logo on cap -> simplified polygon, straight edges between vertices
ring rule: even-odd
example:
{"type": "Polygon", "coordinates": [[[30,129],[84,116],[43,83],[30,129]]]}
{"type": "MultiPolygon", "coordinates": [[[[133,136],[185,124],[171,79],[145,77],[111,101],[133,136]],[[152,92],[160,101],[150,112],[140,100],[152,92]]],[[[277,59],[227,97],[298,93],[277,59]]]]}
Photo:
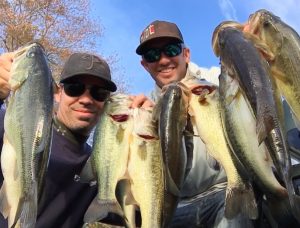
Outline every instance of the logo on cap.
{"type": "Polygon", "coordinates": [[[151,35],[155,33],[155,28],[153,24],[149,25],[142,33],[140,38],[140,42],[143,42],[145,40],[151,35]]]}
{"type": "Polygon", "coordinates": [[[86,64],[90,64],[86,66],[87,71],[88,70],[91,70],[94,66],[95,63],[100,63],[101,65],[102,61],[96,56],[87,54],[88,55],[83,55],[81,58],[85,60],[86,60],[86,64]]]}

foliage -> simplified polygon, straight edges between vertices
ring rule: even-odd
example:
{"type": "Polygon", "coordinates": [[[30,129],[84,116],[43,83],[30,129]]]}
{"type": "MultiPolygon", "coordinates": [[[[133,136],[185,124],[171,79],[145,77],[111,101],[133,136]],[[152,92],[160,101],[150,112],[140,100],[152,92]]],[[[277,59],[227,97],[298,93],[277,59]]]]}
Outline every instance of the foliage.
{"type": "MultiPolygon", "coordinates": [[[[86,51],[95,53],[97,39],[102,36],[103,31],[103,27],[98,19],[93,19],[89,17],[90,11],[90,0],[4,0],[0,0],[0,49],[6,52],[13,51],[29,42],[35,40],[42,44],[47,52],[52,64],[52,70],[56,79],[57,79],[62,66],[67,57],[74,51],[86,51]]],[[[115,62],[110,56],[110,62],[115,62]]]]}

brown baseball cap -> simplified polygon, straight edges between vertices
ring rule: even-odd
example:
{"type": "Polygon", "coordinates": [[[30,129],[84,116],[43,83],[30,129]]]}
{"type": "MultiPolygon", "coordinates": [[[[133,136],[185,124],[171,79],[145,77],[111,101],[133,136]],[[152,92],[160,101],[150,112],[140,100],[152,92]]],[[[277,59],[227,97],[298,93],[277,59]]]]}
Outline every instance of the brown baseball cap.
{"type": "Polygon", "coordinates": [[[140,37],[140,43],[136,50],[136,54],[142,55],[145,50],[146,44],[151,40],[158,38],[172,38],[176,40],[181,43],[184,43],[184,41],[181,33],[179,29],[176,24],[169,22],[156,20],[149,24],[143,31],[140,37]]]}
{"type": "Polygon", "coordinates": [[[111,79],[111,74],[110,69],[106,61],[100,57],[92,54],[84,53],[73,53],[68,59],[65,64],[60,77],[60,82],[62,83],[66,80],[71,78],[75,76],[82,75],[82,76],[87,75],[91,75],[99,78],[103,80],[106,84],[106,88],[112,92],[116,92],[117,88],[115,84],[111,79]]]}

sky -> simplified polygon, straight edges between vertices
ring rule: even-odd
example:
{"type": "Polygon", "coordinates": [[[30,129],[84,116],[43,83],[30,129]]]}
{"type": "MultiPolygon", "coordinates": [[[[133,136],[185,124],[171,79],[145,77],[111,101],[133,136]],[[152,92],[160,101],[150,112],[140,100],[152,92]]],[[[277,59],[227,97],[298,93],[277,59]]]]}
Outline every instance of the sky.
{"type": "Polygon", "coordinates": [[[250,14],[260,9],[266,9],[278,16],[286,23],[292,26],[300,35],[300,19],[299,15],[300,7],[299,0],[243,0],[211,0],[209,1],[193,0],[105,0],[91,0],[91,16],[100,19],[100,23],[104,28],[103,36],[97,40],[99,46],[97,52],[102,54],[105,57],[113,55],[118,55],[117,67],[119,70],[112,74],[122,73],[129,83],[129,93],[134,94],[138,94],[142,93],[148,95],[153,88],[154,82],[150,75],[143,68],[140,63],[140,57],[134,52],[139,43],[139,38],[141,33],[145,27],[155,20],[166,20],[177,24],[183,35],[184,41],[191,51],[191,61],[202,67],[202,71],[208,73],[212,71],[214,75],[208,75],[210,81],[217,82],[216,70],[219,71],[219,61],[212,51],[211,42],[212,33],[217,25],[226,20],[233,20],[242,23],[246,22],[250,14]]]}

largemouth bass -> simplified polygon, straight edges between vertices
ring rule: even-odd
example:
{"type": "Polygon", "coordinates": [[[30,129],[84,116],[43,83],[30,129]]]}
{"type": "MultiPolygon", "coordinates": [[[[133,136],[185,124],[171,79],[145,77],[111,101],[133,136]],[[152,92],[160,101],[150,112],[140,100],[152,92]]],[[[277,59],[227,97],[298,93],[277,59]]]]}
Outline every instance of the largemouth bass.
{"type": "Polygon", "coordinates": [[[259,143],[265,142],[272,158],[278,175],[281,181],[284,181],[287,186],[288,183],[286,175],[290,165],[290,158],[283,133],[283,109],[280,97],[280,95],[274,82],[270,76],[270,74],[267,62],[261,57],[251,41],[244,37],[242,31],[229,27],[217,27],[214,33],[214,39],[219,39],[218,47],[214,49],[219,49],[222,66],[227,69],[229,76],[234,77],[238,82],[254,113],[256,120],[256,130],[259,143]]]}
{"type": "Polygon", "coordinates": [[[239,83],[236,79],[231,77],[227,74],[227,70],[222,67],[221,74],[219,78],[220,82],[220,92],[222,116],[226,134],[226,137],[230,143],[229,145],[234,153],[242,163],[247,170],[250,179],[255,182],[262,192],[266,194],[268,197],[287,198],[287,191],[277,180],[272,170],[273,162],[270,156],[267,148],[264,142],[259,144],[256,134],[256,121],[253,109],[239,87],[239,83]]]}
{"type": "Polygon", "coordinates": [[[221,64],[229,69],[230,76],[234,76],[239,81],[239,85],[249,101],[257,119],[257,133],[259,142],[262,142],[266,138],[268,133],[275,128],[275,124],[274,120],[276,116],[276,113],[274,109],[275,103],[272,89],[273,87],[269,77],[269,73],[267,69],[267,63],[260,58],[259,54],[251,42],[244,37],[242,32],[236,28],[224,26],[224,24],[220,24],[215,30],[213,36],[214,52],[220,56],[221,64]]]}
{"type": "Polygon", "coordinates": [[[271,75],[274,79],[281,93],[288,103],[298,120],[300,120],[300,64],[299,66],[300,58],[300,36],[293,28],[284,22],[278,17],[266,10],[259,10],[251,15],[248,22],[248,29],[246,32],[251,34],[258,39],[252,39],[257,48],[258,48],[269,63],[271,67],[271,75]],[[259,44],[266,44],[267,48],[263,45],[259,44]]]}
{"type": "Polygon", "coordinates": [[[199,135],[205,144],[209,154],[217,160],[223,167],[227,175],[227,185],[225,201],[225,214],[226,218],[231,219],[240,213],[251,219],[257,219],[258,214],[255,196],[251,185],[247,180],[243,180],[234,164],[231,151],[227,144],[226,138],[224,134],[222,126],[221,111],[219,94],[217,86],[212,84],[200,84],[196,82],[190,86],[192,91],[189,106],[189,112],[193,123],[196,127],[199,135]]]}
{"type": "Polygon", "coordinates": [[[96,178],[98,186],[98,193],[88,209],[84,217],[84,222],[89,223],[99,221],[107,216],[109,212],[115,213],[126,219],[123,211],[116,197],[116,188],[118,181],[126,176],[129,152],[129,145],[133,124],[131,112],[129,106],[131,103],[129,96],[122,94],[113,94],[105,104],[104,111],[101,116],[95,130],[93,142],[91,160],[92,169],[96,178]]]}
{"type": "Polygon", "coordinates": [[[128,171],[131,181],[131,188],[132,194],[139,207],[141,214],[143,228],[162,227],[164,210],[163,206],[164,200],[164,184],[163,161],[157,127],[152,120],[152,109],[135,108],[133,112],[133,117],[134,125],[132,135],[132,140],[130,144],[130,158],[128,166],[128,171]]]}
{"type": "Polygon", "coordinates": [[[21,227],[35,227],[37,212],[37,202],[40,195],[44,178],[48,163],[50,143],[51,139],[53,99],[53,79],[43,47],[37,43],[33,43],[22,48],[16,52],[11,71],[11,77],[9,81],[11,88],[11,93],[8,99],[8,104],[5,116],[4,123],[5,134],[1,157],[1,163],[4,180],[0,195],[0,209],[5,218],[8,218],[8,226],[12,227],[16,226],[21,227]]]}
{"type": "Polygon", "coordinates": [[[164,222],[163,227],[167,226],[170,221],[177,206],[186,171],[187,163],[187,155],[185,145],[183,142],[183,133],[187,125],[188,117],[188,89],[181,83],[172,83],[163,88],[163,93],[161,98],[156,106],[155,117],[158,121],[159,131],[159,137],[161,142],[161,146],[164,166],[165,182],[164,213],[164,222]]]}

